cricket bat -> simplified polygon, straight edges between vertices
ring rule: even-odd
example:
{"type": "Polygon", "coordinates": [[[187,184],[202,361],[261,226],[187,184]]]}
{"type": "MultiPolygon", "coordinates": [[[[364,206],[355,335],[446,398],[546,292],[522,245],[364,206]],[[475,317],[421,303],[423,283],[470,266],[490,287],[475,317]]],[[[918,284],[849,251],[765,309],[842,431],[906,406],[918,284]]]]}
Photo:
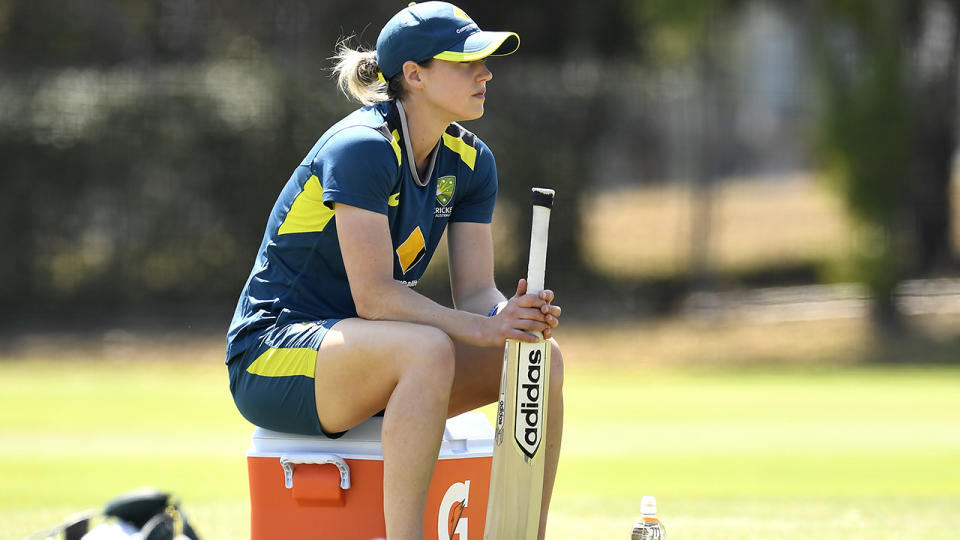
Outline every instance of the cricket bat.
{"type": "MultiPolygon", "coordinates": [[[[507,339],[504,352],[491,473],[491,478],[484,535],[484,540],[535,540],[538,535],[543,487],[546,445],[545,438],[549,382],[551,344],[543,339],[542,334],[535,333],[540,339],[536,344],[507,339]]],[[[549,220],[554,194],[552,189],[534,188],[532,196],[533,216],[526,293],[539,294],[544,288],[545,265],[549,220]]]]}

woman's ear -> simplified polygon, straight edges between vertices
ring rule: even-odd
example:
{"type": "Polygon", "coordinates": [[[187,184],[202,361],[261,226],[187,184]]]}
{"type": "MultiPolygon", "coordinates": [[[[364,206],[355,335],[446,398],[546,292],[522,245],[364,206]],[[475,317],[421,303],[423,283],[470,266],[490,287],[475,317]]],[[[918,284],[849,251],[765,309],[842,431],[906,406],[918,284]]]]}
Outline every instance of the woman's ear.
{"type": "Polygon", "coordinates": [[[421,75],[422,73],[422,67],[414,61],[406,61],[403,65],[403,70],[404,78],[408,86],[412,88],[422,88],[423,82],[421,75]]]}

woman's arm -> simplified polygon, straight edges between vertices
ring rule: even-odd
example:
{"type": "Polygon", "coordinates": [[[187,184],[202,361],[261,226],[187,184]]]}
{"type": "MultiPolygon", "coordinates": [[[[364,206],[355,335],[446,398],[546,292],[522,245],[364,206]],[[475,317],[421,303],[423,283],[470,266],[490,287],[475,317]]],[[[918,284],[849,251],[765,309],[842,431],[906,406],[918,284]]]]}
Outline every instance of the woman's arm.
{"type": "Polygon", "coordinates": [[[453,222],[448,225],[448,254],[453,302],[456,309],[484,315],[488,314],[492,307],[507,299],[496,287],[494,279],[494,252],[490,223],[453,222]]]}
{"type": "MultiPolygon", "coordinates": [[[[454,304],[457,309],[480,314],[488,314],[492,307],[506,299],[496,287],[494,279],[494,253],[491,226],[485,223],[455,222],[448,226],[448,246],[451,286],[454,304]]],[[[526,281],[521,279],[514,296],[498,315],[527,318],[545,323],[549,327],[543,330],[545,338],[551,338],[551,329],[556,327],[561,313],[560,307],[551,305],[554,296],[551,290],[542,291],[539,297],[526,294],[526,281]]]]}
{"type": "Polygon", "coordinates": [[[335,207],[339,243],[352,294],[359,316],[364,319],[405,321],[429,325],[441,329],[456,341],[482,346],[500,346],[507,338],[533,342],[537,339],[524,331],[544,331],[550,327],[545,321],[520,316],[539,312],[539,305],[545,303],[530,295],[538,304],[508,316],[486,317],[486,311],[482,314],[450,309],[440,305],[397,282],[393,277],[393,251],[387,219],[385,215],[336,202],[335,207]]]}

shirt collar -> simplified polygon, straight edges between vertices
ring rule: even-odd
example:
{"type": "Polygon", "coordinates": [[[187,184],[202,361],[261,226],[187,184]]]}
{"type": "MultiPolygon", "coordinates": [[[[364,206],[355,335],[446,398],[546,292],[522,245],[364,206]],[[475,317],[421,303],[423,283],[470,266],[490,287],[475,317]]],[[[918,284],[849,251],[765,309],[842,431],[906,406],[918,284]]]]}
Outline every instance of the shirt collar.
{"type": "Polygon", "coordinates": [[[422,180],[419,174],[413,152],[407,124],[406,115],[400,100],[395,100],[395,102],[401,126],[403,142],[406,152],[409,169],[415,182],[420,186],[426,186],[432,177],[440,143],[440,141],[434,146],[428,159],[428,163],[426,173],[422,180]]]}

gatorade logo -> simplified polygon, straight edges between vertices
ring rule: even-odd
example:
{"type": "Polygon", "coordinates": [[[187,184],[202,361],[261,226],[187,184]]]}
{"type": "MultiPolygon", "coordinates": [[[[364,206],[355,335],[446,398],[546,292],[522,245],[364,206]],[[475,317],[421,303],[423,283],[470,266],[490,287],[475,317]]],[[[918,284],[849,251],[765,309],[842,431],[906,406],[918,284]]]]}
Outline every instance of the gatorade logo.
{"type": "Polygon", "coordinates": [[[462,514],[468,506],[470,480],[463,482],[458,482],[451,485],[447,490],[441,502],[438,515],[437,532],[438,539],[451,540],[456,536],[461,540],[468,540],[468,518],[462,514]]]}
{"type": "Polygon", "coordinates": [[[537,452],[542,438],[543,390],[543,342],[536,344],[520,343],[518,347],[518,363],[515,416],[515,440],[528,459],[532,459],[537,452]]]}

